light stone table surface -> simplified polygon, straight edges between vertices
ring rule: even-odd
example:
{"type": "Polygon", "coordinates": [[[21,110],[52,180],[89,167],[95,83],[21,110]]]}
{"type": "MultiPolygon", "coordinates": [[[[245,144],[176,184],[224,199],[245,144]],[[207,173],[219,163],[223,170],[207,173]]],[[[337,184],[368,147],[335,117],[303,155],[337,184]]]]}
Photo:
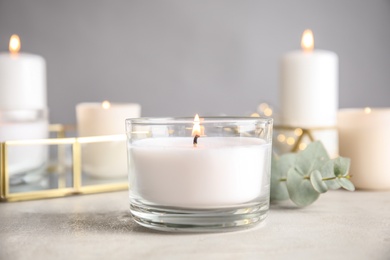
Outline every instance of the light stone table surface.
{"type": "Polygon", "coordinates": [[[219,233],[166,233],[149,230],[134,223],[128,213],[128,205],[127,192],[120,192],[78,196],[55,199],[0,204],[0,259],[174,259],[346,259],[390,259],[390,192],[363,192],[331,191],[321,196],[313,205],[303,209],[298,209],[289,204],[273,205],[265,225],[237,232],[219,233]]]}

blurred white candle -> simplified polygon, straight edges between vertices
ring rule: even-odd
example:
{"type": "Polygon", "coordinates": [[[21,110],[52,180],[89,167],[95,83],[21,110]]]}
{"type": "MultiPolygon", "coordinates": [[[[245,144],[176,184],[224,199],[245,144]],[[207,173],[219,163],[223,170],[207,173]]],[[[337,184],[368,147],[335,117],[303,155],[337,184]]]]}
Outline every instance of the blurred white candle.
{"type": "MultiPolygon", "coordinates": [[[[314,50],[314,41],[313,36],[310,30],[306,30],[302,37],[302,50],[294,51],[290,52],[283,56],[281,63],[281,78],[280,101],[281,112],[280,117],[281,123],[284,125],[307,128],[328,127],[336,127],[338,104],[338,56],[333,52],[322,50],[314,50]]],[[[315,138],[322,141],[330,154],[334,156],[338,153],[337,136],[337,131],[318,131],[314,134],[315,138]]]]}
{"type": "Polygon", "coordinates": [[[364,189],[381,190],[390,189],[390,108],[382,109],[376,109],[367,108],[363,109],[341,109],[338,115],[338,121],[339,139],[340,155],[351,158],[351,164],[350,173],[352,176],[351,180],[357,188],[364,189]]]}
{"type": "MultiPolygon", "coordinates": [[[[76,108],[78,129],[78,133],[80,137],[125,134],[125,119],[130,118],[135,118],[140,117],[141,106],[137,104],[114,104],[105,101],[102,103],[84,103],[78,104],[76,108]]],[[[92,176],[100,178],[117,178],[127,176],[127,150],[125,141],[110,142],[91,144],[85,144],[82,148],[82,153],[83,171],[92,176]]]]}
{"type": "Polygon", "coordinates": [[[46,63],[43,57],[37,55],[25,53],[19,53],[20,45],[19,37],[13,35],[10,40],[10,53],[0,53],[0,109],[6,110],[47,109],[46,84],[46,63]]]}
{"type": "MultiPolygon", "coordinates": [[[[33,139],[40,139],[48,137],[47,107],[46,86],[46,62],[41,56],[19,52],[21,46],[19,36],[13,35],[10,40],[9,49],[9,53],[0,53],[0,142],[12,140],[33,139]]],[[[19,146],[17,147],[9,147],[8,154],[8,169],[11,176],[15,174],[28,172],[44,165],[47,159],[47,147],[43,146],[19,146]]]]}

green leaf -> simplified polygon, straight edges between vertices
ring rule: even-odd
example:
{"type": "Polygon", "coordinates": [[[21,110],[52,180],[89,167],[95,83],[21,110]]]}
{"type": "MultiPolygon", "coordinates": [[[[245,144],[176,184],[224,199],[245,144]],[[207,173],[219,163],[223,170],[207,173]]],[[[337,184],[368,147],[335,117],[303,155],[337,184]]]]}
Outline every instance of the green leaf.
{"type": "Polygon", "coordinates": [[[324,193],[328,191],[328,187],[327,186],[322,179],[322,175],[321,175],[320,171],[316,170],[310,174],[310,181],[314,189],[319,193],[324,193]]]}
{"type": "Polygon", "coordinates": [[[290,168],[294,165],[296,160],[297,154],[292,153],[288,153],[286,154],[285,154],[280,157],[279,164],[280,171],[282,172],[283,176],[283,177],[287,177],[287,173],[290,168]]]}
{"type": "Polygon", "coordinates": [[[305,179],[305,176],[292,166],[287,174],[287,187],[289,194],[291,200],[297,205],[303,207],[312,204],[316,200],[317,200],[320,194],[314,189],[309,179],[305,179]]]}
{"type": "Polygon", "coordinates": [[[306,149],[301,152],[297,154],[296,163],[296,167],[298,171],[299,171],[306,176],[309,176],[311,172],[315,170],[319,170],[325,162],[326,163],[329,159],[329,157],[322,143],[318,141],[309,144],[306,149]]]}
{"type": "Polygon", "coordinates": [[[348,178],[340,177],[342,178],[337,178],[340,185],[345,189],[350,191],[354,191],[355,189],[355,188],[352,182],[347,179],[348,178]]]}
{"type": "Polygon", "coordinates": [[[288,191],[286,185],[286,181],[281,181],[281,179],[285,179],[287,176],[287,172],[290,167],[294,164],[295,160],[295,154],[285,154],[278,159],[276,155],[273,155],[272,159],[271,174],[271,187],[270,200],[285,200],[289,199],[288,191]]]}
{"type": "Polygon", "coordinates": [[[335,176],[347,176],[349,172],[350,165],[350,161],[352,161],[348,158],[339,157],[335,159],[334,160],[334,170],[335,176]]]}
{"type": "Polygon", "coordinates": [[[335,177],[334,170],[334,162],[331,160],[327,160],[329,161],[324,161],[324,162],[321,168],[320,169],[321,174],[323,178],[328,178],[335,177]]]}
{"type": "Polygon", "coordinates": [[[334,170],[334,162],[333,160],[329,160],[321,167],[321,171],[320,169],[323,178],[335,178],[331,180],[326,180],[325,183],[327,185],[328,189],[334,189],[332,190],[338,189],[341,187],[337,180],[336,181],[334,170]]]}

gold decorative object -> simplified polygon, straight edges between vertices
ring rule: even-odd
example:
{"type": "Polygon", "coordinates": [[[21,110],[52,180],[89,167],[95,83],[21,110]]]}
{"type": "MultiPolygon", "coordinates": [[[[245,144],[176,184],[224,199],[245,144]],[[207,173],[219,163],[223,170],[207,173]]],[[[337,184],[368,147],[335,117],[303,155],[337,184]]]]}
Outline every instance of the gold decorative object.
{"type": "MultiPolygon", "coordinates": [[[[74,126],[58,125],[50,125],[49,131],[55,134],[55,138],[42,139],[20,140],[5,141],[0,143],[0,202],[9,202],[38,199],[61,197],[73,195],[97,193],[124,190],[128,189],[127,177],[120,179],[116,179],[92,180],[84,181],[85,177],[82,172],[82,158],[81,154],[82,146],[90,143],[111,142],[122,142],[126,140],[126,135],[115,135],[84,137],[66,137],[66,132],[74,132],[76,128],[74,126]],[[44,167],[42,176],[51,177],[55,180],[55,187],[45,186],[46,188],[36,190],[27,188],[24,190],[13,192],[10,180],[10,175],[8,169],[8,163],[7,152],[10,147],[19,146],[27,146],[29,145],[40,145],[55,146],[56,157],[54,161],[49,160],[48,166],[44,167]],[[67,157],[67,145],[71,155],[67,157]],[[70,165],[66,162],[71,159],[70,165]]],[[[43,183],[48,180],[42,180],[43,183]]]]}
{"type": "Polygon", "coordinates": [[[308,128],[292,126],[280,125],[275,125],[274,127],[274,131],[279,134],[276,135],[276,141],[280,142],[281,143],[286,142],[292,148],[287,151],[288,152],[292,152],[294,153],[299,151],[300,150],[304,150],[307,145],[308,144],[304,142],[304,136],[308,138],[310,142],[317,141],[315,140],[313,132],[316,131],[322,131],[337,130],[336,126],[330,127],[316,127],[308,128]],[[279,131],[287,132],[292,132],[294,137],[290,136],[291,137],[288,137],[282,133],[279,133],[279,131]]]}

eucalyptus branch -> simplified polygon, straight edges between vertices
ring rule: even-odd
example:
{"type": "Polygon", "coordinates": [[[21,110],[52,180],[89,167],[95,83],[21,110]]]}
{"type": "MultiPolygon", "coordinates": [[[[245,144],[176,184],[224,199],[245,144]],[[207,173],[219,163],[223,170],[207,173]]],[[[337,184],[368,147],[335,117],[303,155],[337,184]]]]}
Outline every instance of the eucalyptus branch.
{"type": "MultiPolygon", "coordinates": [[[[334,179],[338,178],[344,178],[349,179],[353,176],[349,175],[345,175],[347,176],[339,176],[324,178],[322,178],[322,181],[336,180],[334,179]]],[[[280,178],[279,181],[283,182],[287,181],[287,178],[280,178]]],[[[310,177],[308,176],[304,176],[304,179],[310,180],[310,177]]]]}
{"type": "Polygon", "coordinates": [[[295,154],[287,154],[283,155],[279,158],[274,155],[272,159],[271,180],[271,201],[278,200],[284,200],[291,199],[297,206],[305,206],[309,205],[318,199],[319,195],[326,192],[330,189],[336,189],[343,188],[351,191],[355,190],[354,186],[350,180],[351,176],[349,173],[350,159],[339,157],[335,159],[330,159],[326,151],[321,142],[313,142],[307,146],[305,150],[295,154]]]}

